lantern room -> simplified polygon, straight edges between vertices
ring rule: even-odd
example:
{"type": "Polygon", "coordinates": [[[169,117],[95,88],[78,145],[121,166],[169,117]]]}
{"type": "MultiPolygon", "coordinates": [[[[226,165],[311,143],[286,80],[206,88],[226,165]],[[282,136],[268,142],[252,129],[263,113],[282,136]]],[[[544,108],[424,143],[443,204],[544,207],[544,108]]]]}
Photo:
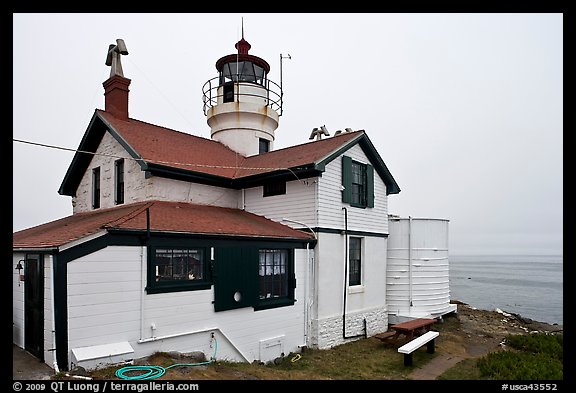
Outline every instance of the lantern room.
{"type": "Polygon", "coordinates": [[[282,88],[267,77],[271,66],[263,59],[248,53],[252,46],[243,37],[234,45],[238,52],[224,56],[216,62],[218,76],[207,81],[203,88],[204,113],[207,117],[207,122],[211,129],[211,137],[244,156],[248,156],[265,153],[272,150],[279,118],[282,113],[282,88]]]}

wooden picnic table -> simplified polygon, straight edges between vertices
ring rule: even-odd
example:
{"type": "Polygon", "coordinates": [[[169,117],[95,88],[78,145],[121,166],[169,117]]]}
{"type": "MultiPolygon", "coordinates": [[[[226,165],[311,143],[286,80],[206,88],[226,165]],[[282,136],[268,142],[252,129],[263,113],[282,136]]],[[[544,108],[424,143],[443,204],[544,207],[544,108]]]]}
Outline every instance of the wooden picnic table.
{"type": "Polygon", "coordinates": [[[395,324],[389,327],[398,333],[396,334],[404,334],[410,341],[416,334],[416,337],[426,332],[430,329],[431,325],[437,321],[435,319],[427,318],[418,318],[406,322],[395,324]]]}

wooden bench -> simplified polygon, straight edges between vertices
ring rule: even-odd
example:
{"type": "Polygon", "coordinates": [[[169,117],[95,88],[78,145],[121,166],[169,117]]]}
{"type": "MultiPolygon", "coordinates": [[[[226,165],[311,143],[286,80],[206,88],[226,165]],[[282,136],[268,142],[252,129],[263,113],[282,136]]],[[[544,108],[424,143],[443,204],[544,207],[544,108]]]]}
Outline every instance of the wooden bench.
{"type": "Polygon", "coordinates": [[[404,354],[404,366],[412,366],[412,353],[419,348],[425,344],[427,344],[427,353],[433,354],[435,350],[435,338],[439,336],[439,332],[435,331],[428,331],[422,335],[417,337],[411,341],[402,346],[398,348],[398,352],[404,354]]]}

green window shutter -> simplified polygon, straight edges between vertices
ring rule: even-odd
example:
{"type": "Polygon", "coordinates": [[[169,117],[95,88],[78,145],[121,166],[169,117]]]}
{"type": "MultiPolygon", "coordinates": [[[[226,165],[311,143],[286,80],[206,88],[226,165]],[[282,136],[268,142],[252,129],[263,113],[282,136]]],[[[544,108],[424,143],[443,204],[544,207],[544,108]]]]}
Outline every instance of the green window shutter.
{"type": "Polygon", "coordinates": [[[342,156],[342,186],[345,188],[342,191],[342,203],[350,203],[351,199],[352,191],[352,161],[351,157],[342,156]]]}
{"type": "Polygon", "coordinates": [[[215,248],[215,256],[213,273],[214,285],[214,311],[220,311],[253,306],[257,304],[258,298],[258,274],[259,252],[257,248],[247,247],[235,248],[231,247],[229,248],[215,248]],[[240,298],[234,296],[237,292],[240,298]]]}
{"type": "Polygon", "coordinates": [[[369,165],[367,165],[366,170],[366,179],[367,177],[366,187],[367,197],[366,195],[367,201],[367,207],[369,208],[373,208],[374,206],[374,201],[375,197],[374,192],[374,170],[373,166],[369,165]]]}

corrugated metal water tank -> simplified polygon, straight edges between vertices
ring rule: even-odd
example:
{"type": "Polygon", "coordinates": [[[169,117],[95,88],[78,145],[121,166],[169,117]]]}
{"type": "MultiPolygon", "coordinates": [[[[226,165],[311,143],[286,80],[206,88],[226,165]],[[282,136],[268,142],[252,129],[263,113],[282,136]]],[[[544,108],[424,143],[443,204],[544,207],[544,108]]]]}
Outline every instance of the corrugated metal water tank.
{"type": "Polygon", "coordinates": [[[387,265],[387,288],[386,292],[390,323],[396,323],[415,318],[422,317],[436,318],[456,310],[456,304],[450,304],[449,271],[448,242],[448,228],[449,220],[445,219],[427,218],[400,217],[390,215],[389,220],[389,227],[387,265]]]}

